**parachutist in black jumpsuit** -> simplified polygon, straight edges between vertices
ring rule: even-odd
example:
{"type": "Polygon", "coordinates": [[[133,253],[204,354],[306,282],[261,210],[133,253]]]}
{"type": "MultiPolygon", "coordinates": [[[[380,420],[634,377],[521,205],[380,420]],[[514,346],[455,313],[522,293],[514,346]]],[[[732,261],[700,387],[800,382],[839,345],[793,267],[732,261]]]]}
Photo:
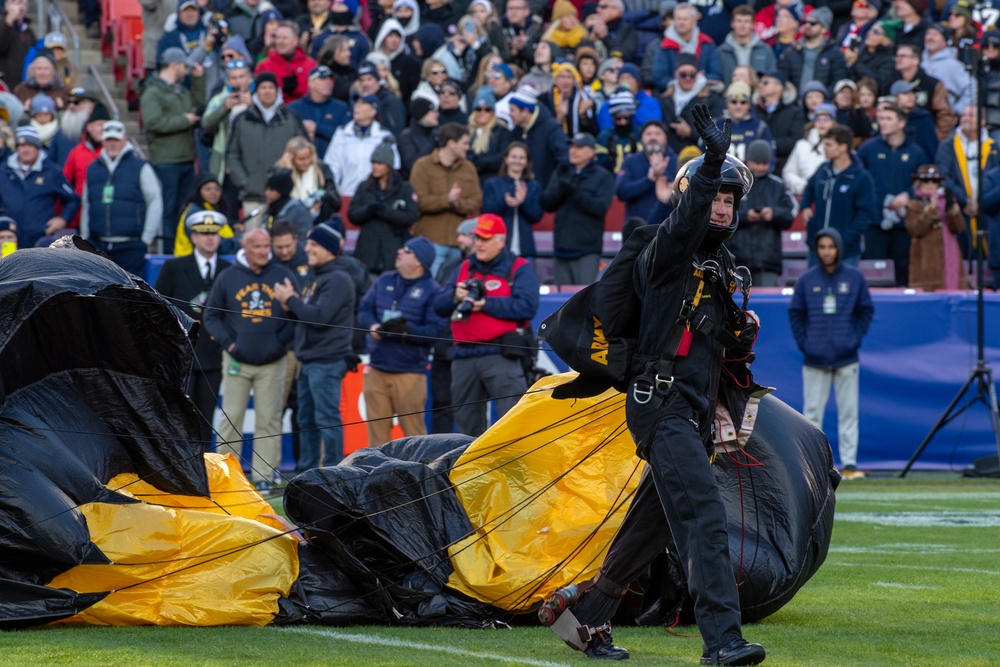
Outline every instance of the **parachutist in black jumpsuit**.
{"type": "MultiPolygon", "coordinates": [[[[611,619],[628,583],[637,578],[667,547],[676,552],[685,571],[704,648],[701,664],[755,664],[764,660],[764,649],[742,639],[739,598],[729,550],[726,509],[717,486],[706,447],[710,441],[725,347],[718,340],[693,326],[680,350],[687,354],[663,355],[678,348],[674,322],[691,292],[693,264],[721,267],[713,281],[706,273],[697,311],[713,322],[732,325],[729,277],[734,266],[732,255],[721,243],[732,231],[709,230],[715,194],[735,192],[734,217],[742,194],[727,162],[725,182],[721,175],[725,148],[729,143],[728,133],[713,127],[706,129],[708,152],[695,173],[690,168],[677,208],[637,258],[633,283],[642,303],[636,358],[646,371],[634,380],[626,399],[626,420],[640,456],[648,463],[632,503],[594,584],[571,609],[580,625],[599,629],[611,619]],[[659,370],[661,381],[673,376],[672,386],[662,381],[647,402],[645,390],[659,370]]],[[[595,632],[587,648],[588,656],[613,659],[627,658],[628,652],[612,645],[610,633],[595,632]]]]}

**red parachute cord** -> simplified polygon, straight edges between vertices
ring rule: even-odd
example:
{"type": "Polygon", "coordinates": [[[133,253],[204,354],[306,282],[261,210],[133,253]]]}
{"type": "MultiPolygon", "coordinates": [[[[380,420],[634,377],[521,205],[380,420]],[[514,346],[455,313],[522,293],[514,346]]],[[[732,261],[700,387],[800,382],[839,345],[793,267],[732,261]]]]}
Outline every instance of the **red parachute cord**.
{"type": "Polygon", "coordinates": [[[740,500],[741,520],[740,548],[739,569],[737,576],[737,586],[742,585],[742,580],[743,574],[742,569],[743,565],[745,541],[745,516],[744,489],[741,470],[745,467],[763,467],[762,463],[742,449],[736,450],[742,452],[744,456],[752,462],[741,462],[735,452],[725,452],[726,456],[733,462],[736,468],[740,500]]]}
{"type": "Polygon", "coordinates": [[[696,637],[700,635],[696,633],[695,634],[675,632],[672,628],[676,627],[680,622],[681,609],[678,608],[673,621],[668,625],[664,626],[664,629],[671,635],[679,637],[696,637]]]}

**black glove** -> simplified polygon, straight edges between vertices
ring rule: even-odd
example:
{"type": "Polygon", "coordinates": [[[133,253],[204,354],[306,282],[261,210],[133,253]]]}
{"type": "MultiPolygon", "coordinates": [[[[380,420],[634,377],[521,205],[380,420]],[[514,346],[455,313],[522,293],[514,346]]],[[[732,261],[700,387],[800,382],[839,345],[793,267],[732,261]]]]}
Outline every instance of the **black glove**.
{"type": "Polygon", "coordinates": [[[398,317],[385,321],[378,330],[378,333],[385,338],[393,338],[398,340],[402,340],[409,334],[408,325],[405,319],[401,317],[398,317]]]}
{"type": "Polygon", "coordinates": [[[738,343],[727,352],[726,357],[732,360],[741,360],[746,359],[750,360],[759,329],[759,325],[754,317],[744,314],[744,323],[737,337],[738,343]]]}
{"type": "Polygon", "coordinates": [[[357,372],[359,364],[361,363],[361,358],[357,355],[352,354],[345,359],[346,364],[348,372],[357,372]]]}
{"type": "Polygon", "coordinates": [[[717,126],[710,113],[707,104],[698,104],[692,110],[695,129],[701,138],[706,148],[706,161],[722,163],[731,144],[731,138],[732,120],[727,118],[721,130],[717,126]]]}
{"type": "Polygon", "coordinates": [[[298,85],[298,78],[294,75],[287,75],[282,78],[282,93],[287,96],[294,94],[298,85]]]}

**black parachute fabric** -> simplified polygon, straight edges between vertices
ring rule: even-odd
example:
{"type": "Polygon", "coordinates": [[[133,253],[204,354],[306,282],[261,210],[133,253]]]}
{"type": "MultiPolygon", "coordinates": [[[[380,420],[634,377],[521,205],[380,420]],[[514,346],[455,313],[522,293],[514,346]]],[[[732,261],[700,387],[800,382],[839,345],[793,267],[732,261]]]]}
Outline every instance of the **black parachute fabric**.
{"type": "Polygon", "coordinates": [[[0,260],[0,578],[0,629],[66,618],[103,598],[102,594],[81,594],[44,586],[56,575],[79,564],[108,562],[91,540],[79,505],[90,502],[129,503],[134,500],[107,490],[103,485],[120,472],[133,472],[168,493],[208,496],[208,485],[195,410],[182,391],[192,363],[191,321],[144,283],[106,259],[82,250],[24,249],[0,260]]]}
{"type": "Polygon", "coordinates": [[[449,434],[402,438],[381,447],[355,451],[337,466],[314,469],[297,476],[285,490],[284,503],[287,516],[304,529],[311,546],[300,549],[300,577],[289,596],[298,608],[275,620],[277,624],[304,621],[329,624],[347,624],[364,622],[457,625],[481,628],[503,614],[501,610],[471,600],[445,587],[452,568],[446,548],[474,531],[447,475],[472,440],[469,436],[449,434]]]}
{"type": "MultiPolygon", "coordinates": [[[[401,439],[378,449],[360,450],[336,467],[313,470],[294,479],[285,494],[285,507],[289,517],[305,528],[310,547],[323,553],[322,569],[346,574],[347,587],[306,585],[308,597],[295,599],[301,608],[276,622],[308,621],[331,624],[380,621],[392,623],[484,625],[497,620],[510,621],[535,608],[513,610],[502,601],[454,590],[447,583],[453,568],[445,550],[481,528],[470,525],[468,509],[449,481],[448,472],[464,451],[477,446],[460,436],[424,436],[401,439]],[[305,619],[301,610],[308,606],[311,614],[305,619]]],[[[719,455],[715,470],[729,514],[730,545],[734,570],[738,577],[744,620],[761,620],[786,604],[824,562],[832,533],[835,489],[840,479],[826,437],[775,396],[765,396],[760,403],[758,422],[746,449],[762,466],[748,467],[744,454],[719,455]]],[[[633,588],[641,592],[622,607],[618,622],[671,623],[679,611],[691,618],[683,570],[665,556],[633,588]]],[[[539,525],[528,525],[513,510],[502,530],[533,536],[539,525]]],[[[302,557],[301,579],[317,579],[309,558],[302,557]]],[[[512,442],[501,456],[513,462],[524,453],[512,442]]],[[[498,514],[511,508],[495,508],[498,514]]],[[[503,475],[503,462],[496,471],[503,475]]]]}

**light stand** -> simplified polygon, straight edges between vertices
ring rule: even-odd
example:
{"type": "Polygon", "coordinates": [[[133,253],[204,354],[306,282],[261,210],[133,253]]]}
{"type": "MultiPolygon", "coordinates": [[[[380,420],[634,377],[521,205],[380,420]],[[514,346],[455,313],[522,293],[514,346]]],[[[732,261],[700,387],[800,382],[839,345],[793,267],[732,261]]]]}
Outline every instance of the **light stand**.
{"type": "MultiPolygon", "coordinates": [[[[978,402],[982,402],[990,412],[991,425],[997,447],[998,456],[1000,456],[1000,410],[990,367],[984,358],[984,325],[983,246],[986,241],[986,231],[977,224],[975,233],[971,239],[975,254],[977,293],[976,305],[977,311],[977,363],[964,384],[901,471],[899,478],[904,477],[936,434],[946,425],[978,402]],[[976,395],[960,407],[956,408],[974,382],[976,386],[976,395]]],[[[980,161],[977,177],[977,223],[982,213],[984,159],[982,159],[982,137],[985,114],[985,97],[982,82],[982,60],[967,63],[967,69],[972,77],[972,85],[976,86],[977,134],[976,138],[977,152],[975,159],[980,161]]]]}

